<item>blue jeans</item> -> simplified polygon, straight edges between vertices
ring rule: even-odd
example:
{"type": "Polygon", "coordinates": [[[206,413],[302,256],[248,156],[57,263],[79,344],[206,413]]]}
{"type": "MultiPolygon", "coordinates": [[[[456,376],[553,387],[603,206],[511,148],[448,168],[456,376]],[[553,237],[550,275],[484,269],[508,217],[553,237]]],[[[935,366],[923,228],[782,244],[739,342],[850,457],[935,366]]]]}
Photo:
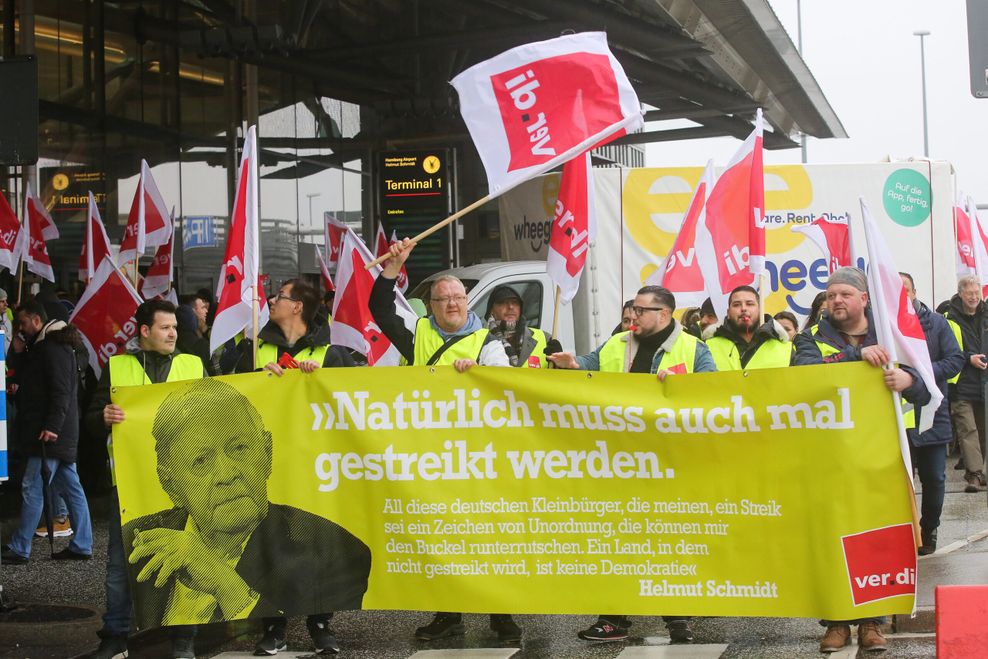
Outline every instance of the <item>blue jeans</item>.
{"type": "MultiPolygon", "coordinates": [[[[56,459],[47,459],[45,462],[50,474],[49,482],[54,498],[61,494],[66,501],[73,531],[73,535],[68,548],[75,553],[91,555],[93,542],[90,513],[87,500],[79,479],[75,464],[60,461],[56,459]]],[[[36,529],[42,518],[44,503],[42,476],[42,457],[29,457],[26,465],[22,485],[23,504],[18,528],[13,535],[9,546],[13,552],[25,558],[30,558],[32,540],[36,529]]]]}
{"type": "Polygon", "coordinates": [[[922,485],[920,526],[924,533],[929,534],[938,528],[942,511],[945,491],[945,477],[946,445],[942,444],[932,445],[910,446],[911,453],[913,462],[918,469],[920,480],[922,485]]]}
{"type": "Polygon", "coordinates": [[[120,511],[117,489],[113,487],[108,522],[108,543],[105,584],[106,600],[106,611],[103,617],[103,628],[100,636],[127,636],[130,630],[131,610],[131,602],[127,572],[127,560],[123,546],[120,511]]]}

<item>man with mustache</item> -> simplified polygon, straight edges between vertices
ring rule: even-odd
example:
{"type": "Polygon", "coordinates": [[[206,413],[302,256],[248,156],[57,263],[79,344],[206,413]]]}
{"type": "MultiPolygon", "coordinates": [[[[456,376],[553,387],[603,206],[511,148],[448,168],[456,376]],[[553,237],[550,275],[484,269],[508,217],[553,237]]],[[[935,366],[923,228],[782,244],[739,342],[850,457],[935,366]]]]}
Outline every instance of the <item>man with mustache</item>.
{"type": "Polygon", "coordinates": [[[723,323],[706,327],[703,336],[719,371],[739,370],[751,368],[775,368],[788,366],[791,358],[792,346],[784,329],[772,319],[761,324],[760,303],[757,292],[751,286],[743,285],[734,289],[729,296],[727,313],[723,323]]]}

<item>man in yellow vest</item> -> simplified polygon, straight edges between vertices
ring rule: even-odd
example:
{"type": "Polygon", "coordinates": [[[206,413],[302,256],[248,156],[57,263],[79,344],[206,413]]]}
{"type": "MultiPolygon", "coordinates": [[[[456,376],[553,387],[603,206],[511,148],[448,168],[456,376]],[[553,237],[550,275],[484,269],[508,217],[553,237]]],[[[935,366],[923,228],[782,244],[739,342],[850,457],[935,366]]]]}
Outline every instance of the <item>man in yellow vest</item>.
{"type": "Polygon", "coordinates": [[[714,359],[718,371],[788,367],[792,352],[792,345],[785,330],[773,318],[763,323],[757,291],[750,286],[744,285],[734,289],[729,296],[727,313],[723,323],[709,326],[703,331],[703,337],[714,359]]]}
{"type": "MultiPolygon", "coordinates": [[[[631,307],[633,323],[632,330],[615,334],[593,353],[579,356],[564,352],[549,355],[548,359],[560,368],[610,372],[655,373],[662,379],[670,375],[699,372],[713,372],[717,369],[708,349],[702,342],[686,332],[672,316],[676,300],[671,292],[660,286],[647,286],[639,290],[631,307]]],[[[617,641],[627,639],[631,621],[626,615],[600,615],[595,624],[577,634],[581,639],[595,641],[617,641]]],[[[681,616],[663,616],[673,643],[690,643],[694,640],[689,618],[681,616]]]]}
{"type": "Polygon", "coordinates": [[[453,365],[460,373],[475,365],[488,366],[511,366],[501,341],[490,334],[478,315],[469,309],[466,291],[462,282],[454,276],[441,276],[431,283],[429,297],[429,315],[417,321],[414,332],[408,330],[395,308],[395,282],[414,245],[408,238],[392,243],[390,250],[391,257],[384,262],[383,270],[376,280],[370,294],[369,308],[374,319],[383,333],[399,351],[407,365],[453,365]]]}
{"type": "MultiPolygon", "coordinates": [[[[111,357],[102,372],[98,386],[86,414],[85,421],[93,437],[106,437],[114,486],[111,428],[125,419],[125,411],[110,401],[111,386],[130,386],[195,379],[205,377],[205,369],[200,357],[176,353],[177,323],[174,305],[166,300],[152,299],[141,304],[135,313],[135,322],[138,326],[137,351],[111,357]]],[[[132,607],[127,572],[127,555],[131,550],[123,547],[119,501],[114,487],[109,508],[108,545],[105,582],[106,606],[102,628],[98,633],[101,639],[99,648],[90,656],[96,659],[107,659],[126,655],[132,607]]],[[[194,657],[193,642],[195,627],[178,626],[172,628],[172,657],[177,658],[194,657]]]]}
{"type": "Polygon", "coordinates": [[[561,347],[558,341],[549,339],[543,330],[528,326],[521,295],[509,285],[500,285],[493,290],[488,302],[488,310],[486,314],[488,328],[495,337],[502,342],[511,366],[520,367],[545,368],[547,364],[545,355],[561,351],[561,347]],[[547,350],[547,343],[551,344],[547,350]]]}
{"type": "MultiPolygon", "coordinates": [[[[263,369],[280,376],[289,368],[296,368],[308,374],[319,368],[356,366],[354,361],[344,347],[330,345],[329,324],[316,327],[313,322],[319,305],[318,291],[309,284],[299,279],[292,279],[282,284],[277,293],[268,298],[270,321],[259,331],[256,368],[253,359],[251,340],[243,340],[237,345],[242,354],[234,372],[240,373],[263,369]]],[[[333,611],[308,615],[306,626],[318,654],[335,654],[339,652],[338,642],[330,626],[333,611]]],[[[263,618],[264,634],[255,646],[255,656],[274,655],[287,648],[286,636],[287,618],[276,616],[263,618]]]]}
{"type": "MultiPolygon", "coordinates": [[[[890,362],[887,350],[878,343],[870,311],[867,281],[864,271],[853,267],[841,267],[831,274],[826,287],[826,312],[821,315],[817,324],[797,335],[792,360],[793,366],[864,361],[879,369],[890,362]]],[[[824,620],[827,630],[820,644],[820,651],[826,653],[837,652],[850,643],[850,625],[858,624],[858,646],[867,651],[879,651],[887,649],[887,642],[879,629],[886,619],[878,617],[845,621],[824,620]]],[[[911,368],[893,366],[883,372],[884,382],[890,390],[900,392],[905,400],[917,407],[929,403],[930,394],[916,372],[911,368]]]]}

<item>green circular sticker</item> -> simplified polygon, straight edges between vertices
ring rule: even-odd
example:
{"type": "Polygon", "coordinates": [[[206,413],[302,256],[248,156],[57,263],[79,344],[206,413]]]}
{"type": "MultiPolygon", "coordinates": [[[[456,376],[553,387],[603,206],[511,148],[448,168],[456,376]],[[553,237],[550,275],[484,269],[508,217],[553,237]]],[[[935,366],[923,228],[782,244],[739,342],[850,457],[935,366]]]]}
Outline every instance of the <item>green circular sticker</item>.
{"type": "Polygon", "coordinates": [[[883,197],[884,208],[891,219],[898,224],[908,227],[916,226],[922,223],[931,215],[931,192],[929,180],[921,173],[911,169],[899,169],[891,174],[884,184],[883,197]]]}

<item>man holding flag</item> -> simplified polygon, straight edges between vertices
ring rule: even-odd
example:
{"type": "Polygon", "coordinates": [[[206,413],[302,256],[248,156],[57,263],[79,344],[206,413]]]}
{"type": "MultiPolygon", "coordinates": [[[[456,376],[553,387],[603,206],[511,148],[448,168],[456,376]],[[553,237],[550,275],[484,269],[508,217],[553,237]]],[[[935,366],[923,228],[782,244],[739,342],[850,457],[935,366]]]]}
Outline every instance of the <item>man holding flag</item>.
{"type": "MultiPolygon", "coordinates": [[[[876,326],[869,305],[868,283],[865,273],[854,267],[844,267],[836,270],[827,281],[827,314],[822,316],[816,325],[796,336],[792,365],[802,365],[864,361],[878,368],[890,363],[888,350],[878,343],[876,326]]],[[[827,630],[820,644],[820,651],[826,653],[837,652],[850,643],[850,624],[858,624],[858,645],[866,651],[878,651],[887,649],[887,642],[880,630],[884,617],[842,621],[822,621],[827,630]]],[[[892,366],[884,372],[884,381],[889,390],[901,393],[906,401],[916,406],[928,404],[931,396],[918,372],[909,366],[892,366]]]]}

